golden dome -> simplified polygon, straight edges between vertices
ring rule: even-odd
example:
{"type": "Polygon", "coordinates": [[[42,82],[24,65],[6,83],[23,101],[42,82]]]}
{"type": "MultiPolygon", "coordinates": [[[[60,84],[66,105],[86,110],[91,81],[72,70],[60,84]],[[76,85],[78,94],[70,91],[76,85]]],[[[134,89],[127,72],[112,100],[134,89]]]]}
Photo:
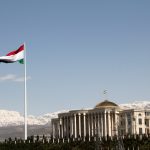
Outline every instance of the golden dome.
{"type": "Polygon", "coordinates": [[[103,101],[99,103],[94,107],[96,108],[109,108],[120,107],[118,105],[113,102],[106,100],[104,101],[103,101]]]}

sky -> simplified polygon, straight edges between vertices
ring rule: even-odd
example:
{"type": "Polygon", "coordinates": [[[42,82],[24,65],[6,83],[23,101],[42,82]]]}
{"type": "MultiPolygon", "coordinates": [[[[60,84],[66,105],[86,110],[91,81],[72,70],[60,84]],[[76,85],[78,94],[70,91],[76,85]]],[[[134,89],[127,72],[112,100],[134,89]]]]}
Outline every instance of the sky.
{"type": "MultiPolygon", "coordinates": [[[[0,56],[3,56],[12,50],[17,49],[22,43],[26,42],[27,66],[27,89],[28,115],[40,115],[61,110],[92,108],[98,103],[106,99],[110,100],[119,104],[128,103],[136,101],[150,101],[150,8],[150,1],[146,0],[128,0],[124,1],[116,0],[74,0],[28,0],[24,1],[16,0],[0,0],[0,56]],[[107,95],[103,94],[103,90],[107,90],[107,95]]],[[[24,114],[24,84],[23,80],[24,70],[24,66],[18,63],[8,64],[0,63],[0,109],[4,109],[18,111],[24,114]]]]}

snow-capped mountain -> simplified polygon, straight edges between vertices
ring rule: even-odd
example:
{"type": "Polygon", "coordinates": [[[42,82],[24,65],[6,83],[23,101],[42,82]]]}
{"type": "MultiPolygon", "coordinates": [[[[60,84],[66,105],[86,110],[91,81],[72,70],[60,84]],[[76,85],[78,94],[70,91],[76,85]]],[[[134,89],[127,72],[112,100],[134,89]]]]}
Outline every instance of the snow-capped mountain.
{"type": "Polygon", "coordinates": [[[150,101],[136,101],[131,103],[125,104],[121,104],[119,105],[121,109],[150,109],[150,101]]]}
{"type": "MultiPolygon", "coordinates": [[[[24,123],[24,116],[19,113],[20,112],[12,111],[4,110],[0,110],[0,127],[12,126],[16,126],[23,125],[24,123]]],[[[66,110],[62,110],[62,111],[55,112],[53,113],[49,113],[41,116],[37,116],[29,115],[27,121],[28,119],[28,125],[48,125],[50,122],[52,118],[55,118],[59,115],[57,114],[63,112],[67,112],[66,110]]]]}
{"type": "MultiPolygon", "coordinates": [[[[0,110],[0,127],[15,126],[19,126],[24,124],[24,116],[18,112],[14,111],[2,110],[0,110]]],[[[36,116],[30,115],[28,117],[28,125],[31,126],[35,125],[40,126],[47,126],[49,125],[52,118],[56,118],[57,117],[59,113],[68,112],[68,110],[64,110],[55,112],[51,113],[48,113],[40,116],[36,116]]],[[[125,109],[133,109],[131,108],[138,109],[150,109],[150,101],[136,101],[131,103],[125,104],[119,104],[120,108],[125,109]]]]}
{"type": "MultiPolygon", "coordinates": [[[[13,138],[17,137],[22,138],[24,137],[24,116],[18,112],[14,111],[2,110],[0,110],[0,141],[6,139],[10,138],[9,137],[13,138]]],[[[57,117],[59,113],[68,112],[65,110],[61,110],[63,111],[60,111],[39,116],[35,116],[29,115],[27,119],[28,121],[28,136],[35,135],[49,135],[51,131],[51,125],[50,123],[52,118],[56,118],[57,117]]]]}

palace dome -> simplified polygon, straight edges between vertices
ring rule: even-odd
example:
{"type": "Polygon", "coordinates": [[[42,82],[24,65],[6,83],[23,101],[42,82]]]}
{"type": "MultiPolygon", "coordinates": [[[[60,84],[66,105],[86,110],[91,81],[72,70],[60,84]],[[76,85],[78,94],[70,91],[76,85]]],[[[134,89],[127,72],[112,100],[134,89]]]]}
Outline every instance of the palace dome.
{"type": "Polygon", "coordinates": [[[95,108],[110,108],[119,107],[116,103],[106,100],[105,100],[101,102],[96,105],[95,108]]]}

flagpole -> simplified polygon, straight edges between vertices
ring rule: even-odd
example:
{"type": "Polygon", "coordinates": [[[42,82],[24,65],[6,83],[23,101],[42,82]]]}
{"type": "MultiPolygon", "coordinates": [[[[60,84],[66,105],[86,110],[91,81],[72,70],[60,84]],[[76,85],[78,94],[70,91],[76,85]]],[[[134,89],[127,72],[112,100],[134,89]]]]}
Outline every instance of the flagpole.
{"type": "Polygon", "coordinates": [[[27,140],[27,86],[26,81],[27,83],[26,76],[26,46],[24,42],[24,139],[27,140]]]}

